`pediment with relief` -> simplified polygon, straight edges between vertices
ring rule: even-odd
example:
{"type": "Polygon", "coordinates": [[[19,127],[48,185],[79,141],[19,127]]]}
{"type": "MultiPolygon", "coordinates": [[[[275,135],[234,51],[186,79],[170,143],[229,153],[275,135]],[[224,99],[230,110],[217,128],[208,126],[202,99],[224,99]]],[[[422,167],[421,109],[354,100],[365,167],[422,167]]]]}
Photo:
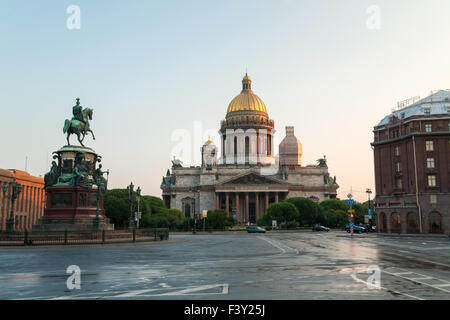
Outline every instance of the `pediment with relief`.
{"type": "Polygon", "coordinates": [[[285,184],[285,182],[281,181],[279,181],[276,179],[263,176],[259,175],[255,173],[250,173],[243,176],[232,179],[221,184],[224,185],[276,185],[285,184]]]}

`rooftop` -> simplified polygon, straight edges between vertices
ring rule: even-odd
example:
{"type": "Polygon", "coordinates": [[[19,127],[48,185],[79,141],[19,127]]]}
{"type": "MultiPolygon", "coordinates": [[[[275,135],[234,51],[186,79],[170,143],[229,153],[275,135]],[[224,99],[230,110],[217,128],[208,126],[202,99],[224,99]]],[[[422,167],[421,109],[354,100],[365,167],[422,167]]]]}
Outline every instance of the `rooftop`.
{"type": "Polygon", "coordinates": [[[446,114],[450,115],[450,90],[439,90],[439,91],[430,95],[425,98],[418,101],[404,108],[395,111],[390,114],[381,120],[378,126],[387,125],[390,121],[392,117],[396,117],[399,119],[405,119],[409,118],[413,116],[429,116],[446,114]]]}

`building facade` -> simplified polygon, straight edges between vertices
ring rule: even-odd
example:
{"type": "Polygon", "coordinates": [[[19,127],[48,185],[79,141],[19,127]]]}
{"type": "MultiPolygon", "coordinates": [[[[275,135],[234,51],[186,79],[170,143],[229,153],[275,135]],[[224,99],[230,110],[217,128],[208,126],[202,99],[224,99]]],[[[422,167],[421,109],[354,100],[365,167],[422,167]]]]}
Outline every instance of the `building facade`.
{"type": "Polygon", "coordinates": [[[375,203],[379,228],[379,232],[402,233],[450,233],[450,223],[450,90],[441,90],[404,108],[400,109],[385,117],[374,129],[374,141],[372,145],[374,152],[376,194],[375,203]]]}
{"type": "Polygon", "coordinates": [[[17,231],[31,230],[33,226],[44,213],[44,202],[45,198],[44,183],[44,179],[40,177],[35,177],[24,171],[16,170],[8,170],[0,169],[0,230],[6,230],[6,221],[10,218],[11,202],[6,196],[11,192],[11,187],[10,183],[14,180],[22,186],[21,191],[17,199],[15,199],[13,211],[14,215],[14,230],[17,231]],[[6,182],[7,186],[7,192],[3,193],[3,187],[6,182]]]}
{"type": "Polygon", "coordinates": [[[335,178],[330,177],[325,157],[319,161],[318,165],[301,166],[302,146],[294,134],[294,127],[286,127],[286,136],[279,146],[279,156],[274,156],[273,136],[274,132],[274,121],[269,118],[265,103],[252,90],[252,81],[246,73],[242,81],[242,92],[229,103],[225,119],[220,123],[221,149],[221,158],[218,157],[218,149],[210,138],[201,148],[202,158],[201,166],[183,167],[180,161],[174,159],[172,169],[168,170],[161,184],[163,199],[168,208],[176,208],[182,211],[186,217],[191,217],[206,210],[223,209],[240,223],[256,223],[265,212],[270,203],[280,201],[290,197],[306,197],[319,201],[336,198],[338,186],[335,178]]]}

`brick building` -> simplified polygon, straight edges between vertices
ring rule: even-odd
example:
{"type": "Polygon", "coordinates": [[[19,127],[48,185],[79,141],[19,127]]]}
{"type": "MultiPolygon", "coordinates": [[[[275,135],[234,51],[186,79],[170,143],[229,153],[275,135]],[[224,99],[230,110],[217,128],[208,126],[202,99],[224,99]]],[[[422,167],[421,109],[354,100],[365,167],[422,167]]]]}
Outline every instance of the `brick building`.
{"type": "Polygon", "coordinates": [[[6,220],[10,217],[11,201],[6,198],[11,189],[10,183],[15,179],[22,187],[20,194],[14,203],[14,213],[15,223],[14,230],[17,231],[31,230],[33,224],[37,223],[37,220],[44,214],[44,201],[45,197],[44,184],[44,179],[40,177],[35,177],[24,171],[16,170],[8,170],[0,169],[0,230],[6,230],[6,220]],[[3,191],[3,186],[5,182],[9,185],[6,195],[3,191]]]}
{"type": "Polygon", "coordinates": [[[393,233],[446,233],[450,233],[450,90],[441,90],[423,99],[395,111],[383,119],[374,129],[374,141],[372,145],[374,152],[376,195],[375,202],[379,231],[393,233]]]}

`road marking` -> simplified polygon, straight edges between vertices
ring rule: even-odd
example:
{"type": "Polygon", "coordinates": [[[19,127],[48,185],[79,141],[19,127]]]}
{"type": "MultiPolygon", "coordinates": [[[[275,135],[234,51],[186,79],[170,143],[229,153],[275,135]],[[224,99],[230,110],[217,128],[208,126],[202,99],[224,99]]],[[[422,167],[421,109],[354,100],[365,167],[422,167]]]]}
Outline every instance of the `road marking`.
{"type": "Polygon", "coordinates": [[[187,288],[182,290],[159,294],[159,296],[165,296],[180,295],[191,294],[191,293],[210,289],[220,287],[222,287],[222,292],[217,294],[228,294],[229,290],[229,285],[227,284],[215,284],[211,285],[207,285],[195,287],[187,288]]]}
{"type": "Polygon", "coordinates": [[[395,275],[401,275],[412,274],[412,272],[402,272],[398,273],[392,273],[395,275]]]}
{"type": "Polygon", "coordinates": [[[385,270],[380,270],[383,272],[403,279],[407,280],[436,289],[445,292],[450,293],[450,290],[447,290],[443,288],[440,287],[445,286],[450,286],[450,282],[437,278],[430,277],[425,275],[414,272],[410,274],[421,276],[417,278],[407,277],[398,273],[392,273],[385,270]],[[442,282],[442,284],[437,285],[433,285],[419,280],[432,280],[430,279],[436,280],[442,282]]]}
{"type": "Polygon", "coordinates": [[[286,252],[286,250],[281,247],[277,244],[273,242],[274,241],[268,239],[265,237],[260,236],[257,238],[259,238],[266,241],[267,242],[273,246],[277,248],[282,251],[282,254],[285,254],[286,252]]]}
{"type": "MultiPolygon", "coordinates": [[[[387,291],[396,293],[397,294],[402,295],[418,300],[426,300],[422,298],[421,298],[408,294],[391,289],[390,289],[380,286],[380,288],[387,291]]],[[[352,273],[351,276],[355,281],[362,283],[366,285],[367,285],[367,282],[358,278],[357,279],[356,273],[352,273]]]]}
{"type": "Polygon", "coordinates": [[[104,295],[102,296],[94,294],[96,293],[85,295],[82,294],[78,295],[67,295],[56,297],[48,297],[30,298],[33,299],[66,300],[69,299],[104,299],[127,298],[152,297],[161,296],[171,296],[194,295],[225,295],[229,294],[229,284],[225,283],[226,284],[216,284],[197,286],[188,287],[172,288],[176,290],[174,291],[159,293],[155,293],[153,292],[163,290],[160,288],[140,290],[134,290],[123,293],[112,295],[104,295]],[[219,288],[222,290],[219,292],[200,292],[214,288],[219,288]]]}

